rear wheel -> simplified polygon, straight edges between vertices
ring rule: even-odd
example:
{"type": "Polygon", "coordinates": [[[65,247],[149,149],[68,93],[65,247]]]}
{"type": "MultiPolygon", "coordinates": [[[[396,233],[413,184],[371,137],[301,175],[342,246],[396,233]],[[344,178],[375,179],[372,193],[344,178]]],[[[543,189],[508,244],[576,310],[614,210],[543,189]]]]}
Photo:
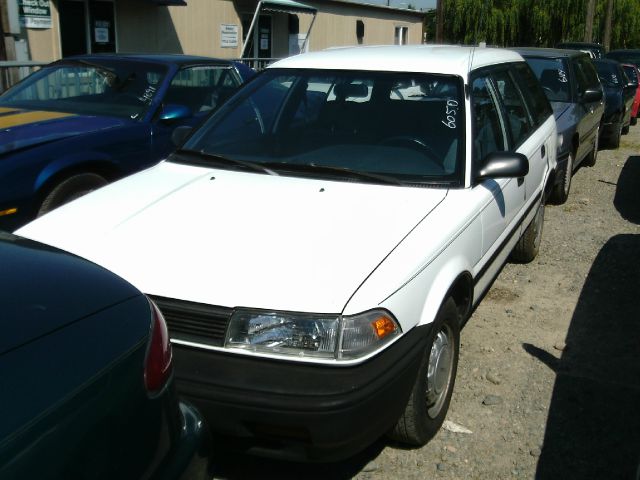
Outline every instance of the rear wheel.
{"type": "Polygon", "coordinates": [[[67,178],[55,186],[44,199],[37,215],[40,216],[62,205],[82,196],[107,184],[107,180],[99,175],[91,173],[82,173],[67,178]]]}
{"type": "Polygon", "coordinates": [[[458,308],[452,298],[447,298],[440,308],[433,325],[427,346],[424,352],[416,380],[403,414],[389,435],[394,440],[413,446],[422,446],[435,436],[444,421],[450,402],[455,382],[459,352],[460,333],[458,308]]]}
{"type": "Polygon", "coordinates": [[[621,122],[617,127],[616,132],[612,138],[611,137],[610,143],[611,147],[615,149],[619,148],[622,132],[622,120],[621,122]]]}
{"type": "Polygon", "coordinates": [[[538,254],[542,236],[545,208],[544,202],[541,201],[535,216],[522,235],[515,246],[511,254],[511,259],[516,262],[521,263],[530,263],[538,254]]]}
{"type": "Polygon", "coordinates": [[[574,156],[573,151],[569,153],[564,171],[561,173],[562,177],[560,182],[555,185],[550,198],[551,202],[558,205],[565,203],[569,194],[571,184],[574,160],[574,156]]]}

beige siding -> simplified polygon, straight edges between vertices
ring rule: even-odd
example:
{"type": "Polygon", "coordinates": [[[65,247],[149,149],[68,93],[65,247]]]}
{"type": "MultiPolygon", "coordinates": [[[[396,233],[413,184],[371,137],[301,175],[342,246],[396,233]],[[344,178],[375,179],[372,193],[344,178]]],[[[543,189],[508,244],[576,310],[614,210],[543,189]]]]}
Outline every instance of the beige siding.
{"type": "MultiPolygon", "coordinates": [[[[251,16],[257,4],[256,0],[188,0],[188,6],[157,6],[148,1],[115,0],[115,5],[117,48],[119,52],[164,53],[180,53],[227,58],[237,58],[241,56],[242,42],[242,15],[251,16]],[[238,48],[221,48],[221,24],[238,25],[238,48]]],[[[309,41],[309,50],[314,51],[334,46],[357,45],[356,20],[363,20],[365,27],[365,34],[361,44],[393,44],[395,26],[408,26],[408,43],[421,43],[422,29],[422,15],[414,13],[406,13],[392,9],[350,5],[345,3],[312,0],[303,2],[318,8],[318,14],[309,41]]],[[[61,57],[61,50],[57,2],[53,1],[51,7],[53,28],[40,30],[26,29],[23,35],[28,40],[31,59],[39,61],[52,61],[61,57]]],[[[272,13],[272,57],[282,57],[289,55],[288,15],[284,13],[272,13]]],[[[299,17],[300,33],[306,33],[313,16],[300,13],[299,17]]]]}
{"type": "Polygon", "coordinates": [[[56,2],[50,2],[52,22],[52,28],[48,29],[23,29],[22,38],[26,38],[28,43],[29,56],[31,60],[43,62],[50,62],[61,58],[61,48],[59,28],[59,19],[56,2]]]}
{"type": "Polygon", "coordinates": [[[239,57],[241,50],[241,28],[240,19],[232,1],[224,0],[188,0],[188,6],[162,7],[129,0],[120,0],[116,4],[118,39],[118,50],[124,52],[167,53],[180,53],[232,58],[239,57]],[[231,24],[238,25],[238,48],[222,48],[220,30],[221,24],[231,24]]]}
{"type": "MultiPolygon", "coordinates": [[[[395,26],[408,26],[408,43],[413,44],[422,43],[422,16],[415,14],[408,14],[388,9],[380,9],[368,7],[357,7],[336,3],[332,4],[311,2],[305,3],[316,6],[319,10],[310,38],[309,50],[314,51],[336,46],[358,45],[358,39],[356,35],[356,20],[363,20],[365,33],[361,45],[393,44],[395,26]]],[[[309,21],[308,15],[299,15],[301,33],[307,32],[309,21]]]]}

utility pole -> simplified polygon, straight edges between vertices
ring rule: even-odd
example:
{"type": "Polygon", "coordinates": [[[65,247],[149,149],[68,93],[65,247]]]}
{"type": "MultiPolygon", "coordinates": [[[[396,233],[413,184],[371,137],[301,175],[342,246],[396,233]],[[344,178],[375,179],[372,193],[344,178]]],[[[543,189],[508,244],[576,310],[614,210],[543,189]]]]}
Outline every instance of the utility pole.
{"type": "Polygon", "coordinates": [[[595,0],[588,0],[585,27],[584,42],[593,42],[593,27],[595,7],[595,0]]]}
{"type": "Polygon", "coordinates": [[[603,43],[604,48],[608,51],[610,49],[611,37],[612,22],[613,8],[613,0],[608,0],[606,14],[605,19],[605,23],[603,43]]]}
{"type": "Polygon", "coordinates": [[[436,9],[436,43],[444,43],[444,33],[443,29],[444,25],[444,0],[437,0],[436,9]]]}

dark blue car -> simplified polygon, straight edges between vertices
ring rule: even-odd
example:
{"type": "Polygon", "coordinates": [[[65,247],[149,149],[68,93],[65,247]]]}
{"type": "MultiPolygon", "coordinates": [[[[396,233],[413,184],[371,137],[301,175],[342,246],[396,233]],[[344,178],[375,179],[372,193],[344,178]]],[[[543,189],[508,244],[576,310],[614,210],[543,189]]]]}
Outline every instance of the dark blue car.
{"type": "Polygon", "coordinates": [[[619,62],[609,59],[598,59],[593,61],[605,91],[605,112],[602,121],[601,139],[605,141],[611,148],[618,148],[620,143],[621,135],[628,133],[631,122],[631,116],[633,103],[637,86],[632,83],[626,75],[622,66],[619,62]]]}
{"type": "Polygon", "coordinates": [[[151,166],[173,150],[171,135],[176,126],[196,126],[255,72],[246,66],[232,61],[180,55],[89,55],[66,58],[42,68],[0,96],[0,230],[12,231],[34,218],[85,193],[121,177],[151,166]]]}
{"type": "Polygon", "coordinates": [[[165,322],[155,305],[135,288],[111,272],[76,256],[5,232],[0,232],[0,306],[0,374],[2,389],[0,400],[0,476],[3,480],[46,479],[205,479],[209,473],[210,437],[198,411],[178,399],[174,390],[172,353],[165,322]]]}

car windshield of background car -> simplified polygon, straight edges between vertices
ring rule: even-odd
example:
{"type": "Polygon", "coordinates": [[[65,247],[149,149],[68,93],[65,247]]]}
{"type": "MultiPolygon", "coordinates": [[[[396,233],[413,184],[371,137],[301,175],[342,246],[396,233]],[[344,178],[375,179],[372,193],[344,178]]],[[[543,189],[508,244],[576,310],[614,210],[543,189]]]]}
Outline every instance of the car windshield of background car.
{"type": "Polygon", "coordinates": [[[527,62],[531,67],[539,81],[549,101],[556,102],[570,102],[571,94],[567,62],[563,59],[557,58],[534,58],[528,57],[527,62]]]}
{"type": "Polygon", "coordinates": [[[606,63],[601,63],[597,62],[596,67],[599,78],[604,85],[610,87],[622,87],[623,85],[618,71],[614,64],[606,63]]]}
{"type": "Polygon", "coordinates": [[[58,62],[35,73],[0,97],[0,105],[21,108],[59,111],[69,113],[91,115],[103,115],[135,119],[141,118],[153,100],[167,71],[166,66],[139,62],[119,62],[115,60],[86,61],[69,59],[58,62]]]}
{"type": "Polygon", "coordinates": [[[274,171],[300,170],[299,166],[318,167],[318,175],[326,174],[330,168],[386,175],[406,182],[437,181],[458,182],[462,176],[464,143],[464,104],[461,77],[419,73],[352,71],[271,69],[266,71],[214,114],[185,144],[184,149],[257,164],[267,164],[274,171]]]}

